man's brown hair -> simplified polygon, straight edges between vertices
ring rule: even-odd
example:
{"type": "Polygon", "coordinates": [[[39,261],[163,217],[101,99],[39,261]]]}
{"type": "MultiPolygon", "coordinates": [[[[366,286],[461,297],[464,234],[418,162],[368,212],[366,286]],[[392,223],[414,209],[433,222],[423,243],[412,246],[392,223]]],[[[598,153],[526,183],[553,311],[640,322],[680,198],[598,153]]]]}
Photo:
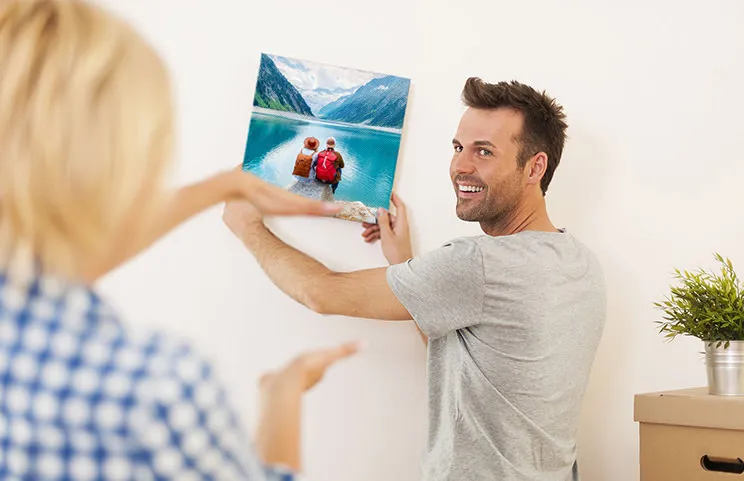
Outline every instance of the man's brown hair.
{"type": "Polygon", "coordinates": [[[523,167],[530,158],[540,152],[546,152],[548,160],[545,173],[541,181],[541,191],[545,194],[560,161],[566,138],[567,125],[562,106],[544,92],[539,92],[527,85],[515,81],[490,84],[476,77],[471,77],[466,81],[462,94],[462,99],[466,106],[479,109],[489,109],[510,108],[523,114],[523,128],[519,139],[520,149],[518,157],[519,166],[523,167]]]}

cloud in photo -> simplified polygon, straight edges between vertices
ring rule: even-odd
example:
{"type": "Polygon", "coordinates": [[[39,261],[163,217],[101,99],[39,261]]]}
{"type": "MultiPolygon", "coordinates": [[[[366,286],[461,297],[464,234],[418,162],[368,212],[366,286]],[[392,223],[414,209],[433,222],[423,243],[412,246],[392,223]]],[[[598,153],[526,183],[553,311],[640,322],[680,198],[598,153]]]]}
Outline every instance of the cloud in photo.
{"type": "Polygon", "coordinates": [[[351,94],[363,85],[374,79],[386,76],[382,74],[335,66],[271,55],[279,71],[299,90],[314,113],[318,112],[321,108],[343,96],[351,94]]]}

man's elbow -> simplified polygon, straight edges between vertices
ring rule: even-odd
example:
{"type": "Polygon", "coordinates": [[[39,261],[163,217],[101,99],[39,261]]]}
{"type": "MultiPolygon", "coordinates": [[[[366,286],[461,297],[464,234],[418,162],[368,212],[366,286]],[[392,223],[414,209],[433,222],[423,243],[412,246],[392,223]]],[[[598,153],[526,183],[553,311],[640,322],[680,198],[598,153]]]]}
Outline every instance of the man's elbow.
{"type": "Polygon", "coordinates": [[[300,301],[304,306],[318,314],[324,315],[328,315],[328,302],[324,299],[322,297],[319,292],[311,289],[300,301]]]}
{"type": "Polygon", "coordinates": [[[304,297],[301,301],[306,307],[315,312],[322,315],[332,315],[341,314],[339,307],[339,300],[338,295],[333,294],[339,292],[332,287],[334,273],[330,273],[322,279],[318,279],[313,285],[306,289],[304,297]]]}
{"type": "Polygon", "coordinates": [[[329,301],[322,299],[309,299],[303,304],[308,308],[314,312],[323,316],[336,314],[331,307],[329,301]]]}

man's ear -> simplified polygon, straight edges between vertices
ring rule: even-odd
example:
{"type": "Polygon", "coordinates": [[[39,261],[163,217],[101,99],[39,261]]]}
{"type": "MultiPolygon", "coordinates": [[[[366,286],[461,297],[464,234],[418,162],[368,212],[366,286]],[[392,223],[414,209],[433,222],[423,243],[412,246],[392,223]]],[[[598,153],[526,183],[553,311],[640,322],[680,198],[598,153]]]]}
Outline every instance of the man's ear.
{"type": "Polygon", "coordinates": [[[535,184],[539,185],[547,169],[547,165],[548,161],[547,154],[543,152],[539,152],[529,160],[527,164],[528,172],[528,184],[535,184]]]}

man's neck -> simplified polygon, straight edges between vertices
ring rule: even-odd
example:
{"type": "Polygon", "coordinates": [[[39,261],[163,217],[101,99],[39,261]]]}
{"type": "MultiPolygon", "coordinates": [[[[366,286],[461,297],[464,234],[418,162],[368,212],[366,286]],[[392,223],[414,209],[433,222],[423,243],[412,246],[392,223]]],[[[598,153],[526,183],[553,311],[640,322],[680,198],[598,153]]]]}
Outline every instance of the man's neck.
{"type": "Polygon", "coordinates": [[[542,196],[538,201],[531,203],[525,203],[503,218],[492,222],[484,221],[480,223],[483,232],[491,236],[501,236],[514,234],[524,231],[533,231],[558,232],[558,230],[552,223],[548,215],[546,206],[542,196]]]}

